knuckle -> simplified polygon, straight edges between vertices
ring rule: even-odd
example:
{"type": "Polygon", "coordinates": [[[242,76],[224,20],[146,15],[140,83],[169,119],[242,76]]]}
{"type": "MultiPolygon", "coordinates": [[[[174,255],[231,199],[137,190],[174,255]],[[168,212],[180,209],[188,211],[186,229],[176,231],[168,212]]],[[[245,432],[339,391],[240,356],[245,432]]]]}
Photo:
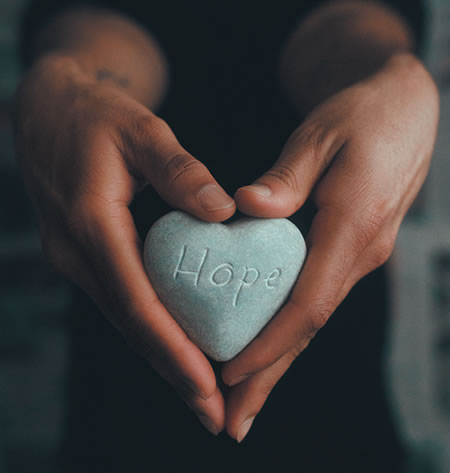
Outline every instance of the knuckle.
{"type": "Polygon", "coordinates": [[[289,363],[290,364],[297,359],[304,349],[305,348],[304,343],[300,343],[295,344],[288,352],[287,354],[289,363]]]}
{"type": "Polygon", "coordinates": [[[170,131],[169,125],[160,118],[150,113],[144,114],[139,114],[131,119],[121,123],[120,129],[121,143],[121,148],[125,151],[130,151],[134,158],[139,161],[147,153],[142,153],[142,149],[147,149],[150,144],[166,141],[170,131]]]}
{"type": "Polygon", "coordinates": [[[367,220],[367,228],[370,234],[374,237],[377,235],[383,226],[385,221],[384,213],[379,209],[375,209],[369,213],[367,220]]]}
{"type": "Polygon", "coordinates": [[[295,172],[287,165],[277,164],[265,174],[277,180],[284,185],[290,188],[296,192],[299,191],[300,186],[298,178],[295,172]]]}
{"type": "Polygon", "coordinates": [[[200,174],[205,172],[205,166],[187,153],[180,153],[170,158],[165,165],[162,171],[163,179],[173,185],[178,181],[192,174],[200,174]]]}
{"type": "Polygon", "coordinates": [[[139,118],[137,122],[135,132],[138,142],[145,147],[149,145],[160,144],[175,143],[175,137],[171,128],[165,120],[150,113],[139,118]]]}
{"type": "Polygon", "coordinates": [[[330,128],[320,124],[316,120],[306,123],[299,127],[295,133],[295,138],[301,146],[311,150],[318,156],[323,154],[329,147],[336,137],[336,132],[330,131],[330,128]]]}
{"type": "Polygon", "coordinates": [[[140,116],[131,122],[133,137],[139,142],[147,142],[149,134],[153,134],[161,125],[162,120],[151,114],[145,114],[140,116]]]}
{"type": "Polygon", "coordinates": [[[366,213],[363,221],[357,219],[354,224],[356,240],[358,247],[357,251],[361,251],[369,245],[379,234],[385,223],[386,218],[385,217],[384,212],[377,209],[369,209],[366,213]]]}
{"type": "Polygon", "coordinates": [[[316,305],[309,315],[309,328],[310,336],[314,336],[320,329],[324,327],[334,310],[334,306],[330,303],[323,303],[319,305],[316,305]]]}
{"type": "Polygon", "coordinates": [[[393,238],[383,238],[377,243],[373,256],[372,254],[372,259],[374,267],[376,268],[382,265],[387,262],[391,255],[394,247],[395,239],[393,238]]]}

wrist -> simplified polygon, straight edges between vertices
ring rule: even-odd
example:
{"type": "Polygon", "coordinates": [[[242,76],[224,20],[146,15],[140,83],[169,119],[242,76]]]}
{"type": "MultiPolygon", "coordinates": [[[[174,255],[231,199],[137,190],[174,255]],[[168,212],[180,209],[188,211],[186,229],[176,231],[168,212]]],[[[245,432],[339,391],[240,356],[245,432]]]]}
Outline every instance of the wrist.
{"type": "Polygon", "coordinates": [[[72,8],[64,9],[41,28],[34,37],[34,57],[38,58],[50,52],[49,56],[65,56],[74,60],[89,79],[98,84],[115,87],[150,108],[155,108],[162,100],[166,92],[168,83],[168,64],[164,53],[157,41],[145,30],[132,20],[124,15],[106,9],[76,6],[72,8]]]}
{"type": "Polygon", "coordinates": [[[43,95],[47,95],[48,99],[55,100],[66,92],[86,87],[111,88],[129,96],[139,102],[152,108],[159,104],[165,92],[165,85],[161,83],[155,86],[152,77],[147,77],[146,87],[139,87],[134,76],[130,78],[113,67],[109,67],[85,51],[74,51],[56,50],[44,54],[38,57],[24,76],[17,90],[16,99],[20,101],[21,97],[25,96],[29,99],[38,98],[43,95]]]}
{"type": "Polygon", "coordinates": [[[67,111],[67,104],[74,91],[91,82],[89,78],[75,59],[66,55],[53,53],[41,56],[24,75],[17,89],[14,97],[12,118],[16,130],[20,130],[32,123],[44,123],[54,121],[54,116],[63,110],[67,111]]]}

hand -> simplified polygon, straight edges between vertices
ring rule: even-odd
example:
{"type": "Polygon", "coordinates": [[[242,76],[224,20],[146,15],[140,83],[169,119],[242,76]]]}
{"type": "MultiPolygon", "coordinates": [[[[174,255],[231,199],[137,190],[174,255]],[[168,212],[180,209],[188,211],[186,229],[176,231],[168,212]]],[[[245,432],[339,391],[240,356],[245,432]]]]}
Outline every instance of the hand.
{"type": "Polygon", "coordinates": [[[289,139],[275,165],[252,185],[241,188],[234,194],[238,207],[244,213],[259,217],[288,217],[300,208],[311,193],[318,210],[307,238],[308,254],[305,265],[290,298],[278,314],[247,348],[223,367],[222,376],[225,383],[232,386],[227,403],[227,431],[240,441],[250,427],[252,419],[258,414],[271,390],[298,355],[302,352],[358,280],[385,262],[391,254],[399,226],[425,179],[430,163],[438,122],[438,95],[433,82],[421,64],[410,55],[402,55],[393,58],[374,76],[336,94],[315,109],[289,139]]]}
{"type": "Polygon", "coordinates": [[[18,158],[36,211],[44,251],[56,268],[86,291],[108,318],[121,332],[131,347],[141,354],[180,394],[209,430],[216,433],[224,428],[224,400],[217,386],[213,370],[205,356],[189,339],[160,302],[150,283],[143,267],[141,245],[128,206],[143,183],[149,182],[166,202],[201,219],[216,222],[229,218],[235,212],[235,203],[216,182],[207,169],[181,146],[166,123],[118,88],[89,80],[71,58],[52,56],[40,60],[23,81],[17,95],[15,123],[18,158]]]}

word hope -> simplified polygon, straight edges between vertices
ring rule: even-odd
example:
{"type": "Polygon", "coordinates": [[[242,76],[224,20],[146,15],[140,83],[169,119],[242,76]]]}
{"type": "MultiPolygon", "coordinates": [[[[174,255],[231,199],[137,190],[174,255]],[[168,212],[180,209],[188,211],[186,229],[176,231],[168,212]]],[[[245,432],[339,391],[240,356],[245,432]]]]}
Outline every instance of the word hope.
{"type": "MultiPolygon", "coordinates": [[[[238,302],[239,297],[243,289],[252,287],[259,280],[261,275],[259,270],[255,268],[243,265],[241,269],[235,269],[232,263],[225,262],[215,267],[206,279],[211,285],[218,287],[224,287],[230,285],[238,274],[237,281],[236,290],[233,296],[232,306],[236,307],[238,302]]],[[[187,250],[187,246],[183,245],[176,267],[173,273],[173,279],[175,280],[181,275],[189,275],[194,276],[194,285],[199,287],[199,282],[210,250],[207,248],[203,251],[198,268],[194,269],[188,269],[184,267],[184,261],[187,250]]],[[[274,268],[262,281],[265,287],[270,290],[276,288],[274,282],[281,276],[281,268],[274,268]]],[[[206,278],[202,276],[202,282],[206,278]]]]}

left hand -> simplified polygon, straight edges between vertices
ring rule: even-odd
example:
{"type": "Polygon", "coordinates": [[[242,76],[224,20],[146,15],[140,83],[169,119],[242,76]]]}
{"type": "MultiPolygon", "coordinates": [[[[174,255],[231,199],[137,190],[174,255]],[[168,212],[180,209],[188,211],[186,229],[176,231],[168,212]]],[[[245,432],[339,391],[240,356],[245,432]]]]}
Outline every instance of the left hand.
{"type": "Polygon", "coordinates": [[[244,437],[273,387],[317,332],[325,323],[358,280],[385,262],[391,254],[400,224],[425,180],[430,162],[437,130],[439,111],[438,93],[432,79],[419,61],[408,53],[394,57],[375,75],[337,93],[314,109],[302,124],[293,132],[274,166],[252,185],[239,188],[234,197],[240,210],[249,215],[268,218],[288,217],[300,208],[311,193],[318,210],[307,238],[308,254],[306,263],[287,303],[250,345],[234,359],[224,365],[222,375],[224,382],[232,387],[227,402],[227,432],[239,441],[244,437]]]}

